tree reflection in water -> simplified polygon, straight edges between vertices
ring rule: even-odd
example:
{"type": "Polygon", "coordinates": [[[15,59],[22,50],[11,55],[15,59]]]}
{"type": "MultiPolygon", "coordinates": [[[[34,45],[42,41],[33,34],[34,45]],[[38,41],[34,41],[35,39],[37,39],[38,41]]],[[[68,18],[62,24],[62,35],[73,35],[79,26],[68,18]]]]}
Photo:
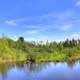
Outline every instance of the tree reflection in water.
{"type": "MultiPolygon", "coordinates": [[[[58,78],[56,77],[61,75],[61,78],[64,71],[65,75],[68,74],[69,71],[72,72],[70,71],[75,72],[74,68],[75,68],[76,65],[78,65],[78,69],[80,65],[80,61],[76,61],[78,62],[66,62],[52,63],[54,62],[46,63],[27,63],[26,65],[26,62],[22,62],[10,63],[0,64],[0,80],[11,80],[6,78],[9,76],[10,77],[11,73],[14,73],[11,75],[15,76],[17,74],[17,77],[20,77],[18,75],[22,75],[22,78],[26,78],[26,80],[28,76],[30,79],[30,75],[32,78],[32,74],[34,77],[35,73],[37,76],[38,74],[40,79],[39,80],[44,77],[41,76],[43,76],[42,73],[45,75],[50,75],[48,74],[53,75],[53,74],[56,76],[48,76],[50,77],[46,76],[48,78],[54,78],[52,80],[55,78],[58,78]],[[58,70],[60,71],[62,72],[58,72],[58,70]],[[47,73],[47,71],[49,72],[51,73],[47,73]],[[12,72],[13,70],[15,72],[12,72]]],[[[80,73],[75,73],[78,74],[80,73]]],[[[13,79],[11,78],[13,80],[15,79],[13,79]]]]}

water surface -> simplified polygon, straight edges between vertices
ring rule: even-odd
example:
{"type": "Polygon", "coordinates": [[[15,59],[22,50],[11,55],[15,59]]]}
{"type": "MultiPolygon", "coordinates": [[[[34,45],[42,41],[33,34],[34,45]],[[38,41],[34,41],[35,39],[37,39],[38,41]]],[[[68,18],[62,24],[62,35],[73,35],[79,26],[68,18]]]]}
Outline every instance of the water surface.
{"type": "Polygon", "coordinates": [[[41,63],[39,64],[33,63],[34,64],[30,63],[27,64],[23,63],[18,63],[14,64],[16,63],[4,64],[0,64],[0,80],[80,80],[80,62],[78,61],[74,63],[68,63],[64,62],[54,63],[53,62],[47,63],[41,63]]]}

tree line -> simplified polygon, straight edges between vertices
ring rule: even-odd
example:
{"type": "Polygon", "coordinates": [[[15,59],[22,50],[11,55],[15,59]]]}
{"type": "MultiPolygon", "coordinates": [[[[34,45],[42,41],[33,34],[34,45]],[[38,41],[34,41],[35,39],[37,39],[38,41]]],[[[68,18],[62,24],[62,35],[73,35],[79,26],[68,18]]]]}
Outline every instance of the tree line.
{"type": "Polygon", "coordinates": [[[80,39],[77,40],[73,39],[71,40],[67,39],[64,41],[57,42],[55,41],[50,42],[48,41],[44,44],[43,45],[43,41],[41,41],[38,43],[35,41],[30,41],[32,42],[26,41],[25,42],[24,37],[19,37],[17,41],[15,41],[11,39],[6,37],[2,37],[1,39],[0,37],[0,58],[1,62],[3,60],[19,61],[17,60],[21,61],[23,60],[30,61],[34,61],[38,62],[43,61],[58,61],[71,60],[80,59],[80,39]]]}

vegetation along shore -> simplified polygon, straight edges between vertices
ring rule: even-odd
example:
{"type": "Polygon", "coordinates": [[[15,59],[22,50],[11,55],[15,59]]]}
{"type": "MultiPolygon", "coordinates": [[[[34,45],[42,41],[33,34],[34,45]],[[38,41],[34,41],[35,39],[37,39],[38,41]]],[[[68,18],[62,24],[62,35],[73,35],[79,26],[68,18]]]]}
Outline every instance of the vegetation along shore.
{"type": "Polygon", "coordinates": [[[37,43],[34,41],[28,42],[30,41],[25,41],[23,37],[19,37],[19,39],[15,41],[11,39],[6,37],[2,37],[1,39],[0,37],[0,62],[12,62],[19,61],[34,62],[47,62],[52,61],[56,62],[61,61],[72,61],[79,60],[80,58],[80,41],[79,39],[77,40],[73,39],[71,40],[67,39],[64,41],[58,42],[52,41],[54,42],[49,42],[47,41],[44,45],[42,41],[41,41],[38,43],[37,43]]]}

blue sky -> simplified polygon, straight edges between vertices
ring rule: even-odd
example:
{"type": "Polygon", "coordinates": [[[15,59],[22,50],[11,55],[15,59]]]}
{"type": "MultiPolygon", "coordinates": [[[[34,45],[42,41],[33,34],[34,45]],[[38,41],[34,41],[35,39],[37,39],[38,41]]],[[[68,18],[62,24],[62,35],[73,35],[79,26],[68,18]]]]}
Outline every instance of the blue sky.
{"type": "Polygon", "coordinates": [[[22,36],[26,39],[24,40],[53,40],[58,41],[63,40],[67,38],[71,39],[72,38],[76,38],[74,39],[80,38],[80,0],[0,0],[0,35],[1,37],[3,33],[7,36],[14,39],[19,38],[17,37],[22,36]]]}

